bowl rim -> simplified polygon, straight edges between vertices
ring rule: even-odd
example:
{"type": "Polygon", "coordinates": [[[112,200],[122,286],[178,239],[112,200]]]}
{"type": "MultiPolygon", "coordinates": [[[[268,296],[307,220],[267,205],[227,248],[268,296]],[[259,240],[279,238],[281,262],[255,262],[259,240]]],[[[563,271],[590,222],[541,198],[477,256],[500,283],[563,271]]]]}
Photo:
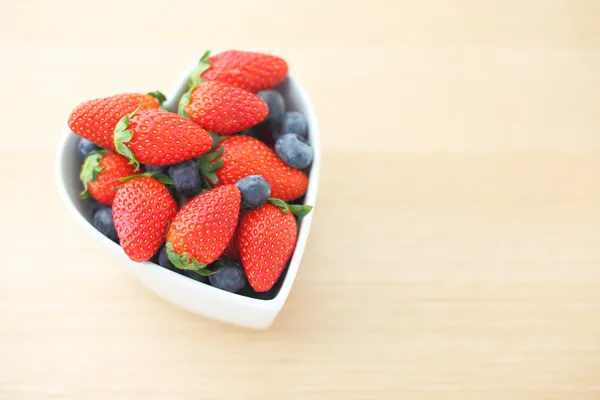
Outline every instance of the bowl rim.
{"type": "MultiPolygon", "coordinates": [[[[309,128],[309,140],[313,149],[313,161],[309,174],[309,184],[304,199],[304,204],[313,205],[313,210],[308,215],[302,218],[302,222],[299,230],[295,249],[289,261],[286,275],[277,295],[271,299],[258,299],[225,291],[189,278],[148,261],[140,263],[135,263],[146,268],[157,268],[168,273],[171,279],[182,285],[190,285],[199,290],[206,290],[212,296],[220,297],[222,300],[248,307],[265,310],[281,309],[288,297],[296,278],[301,261],[303,257],[310,231],[314,214],[316,210],[316,201],[320,175],[321,161],[320,133],[316,114],[311,100],[301,83],[289,73],[287,78],[289,86],[294,88],[299,101],[304,109],[309,128]]],[[[78,136],[71,131],[67,125],[60,141],[56,152],[55,169],[55,177],[59,193],[69,212],[89,233],[126,262],[134,263],[126,255],[120,246],[96,230],[77,208],[67,191],[65,158],[66,150],[70,141],[76,140],[78,136]]],[[[179,100],[181,90],[187,87],[190,73],[196,67],[194,65],[181,75],[178,85],[172,89],[167,100],[164,104],[165,108],[175,107],[179,100]]]]}

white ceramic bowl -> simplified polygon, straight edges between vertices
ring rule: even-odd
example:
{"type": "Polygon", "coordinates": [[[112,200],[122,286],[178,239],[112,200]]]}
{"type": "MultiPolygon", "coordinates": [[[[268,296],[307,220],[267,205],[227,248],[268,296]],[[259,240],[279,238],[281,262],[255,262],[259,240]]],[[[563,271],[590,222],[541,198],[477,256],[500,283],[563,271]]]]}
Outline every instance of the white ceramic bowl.
{"type": "MultiPolygon", "coordinates": [[[[282,284],[276,296],[270,300],[261,300],[227,292],[193,280],[149,262],[139,263],[133,262],[126,256],[121,247],[104,236],[91,225],[92,210],[89,203],[78,199],[82,187],[79,179],[80,161],[76,151],[78,137],[67,128],[57,152],[56,169],[56,176],[59,192],[67,208],[80,224],[103,245],[104,249],[114,254],[116,260],[141,282],[161,297],[182,308],[197,314],[224,322],[256,329],[264,329],[269,327],[285,303],[297,274],[305,248],[315,209],[300,221],[297,244],[282,284]]],[[[304,203],[315,206],[320,172],[321,154],[318,123],[309,96],[298,81],[290,76],[281,86],[281,91],[285,97],[288,110],[297,110],[307,118],[309,126],[309,139],[314,151],[314,159],[309,175],[309,184],[304,203]]],[[[180,98],[187,89],[188,78],[192,68],[183,75],[179,84],[171,94],[164,107],[174,112],[180,98]]]]}

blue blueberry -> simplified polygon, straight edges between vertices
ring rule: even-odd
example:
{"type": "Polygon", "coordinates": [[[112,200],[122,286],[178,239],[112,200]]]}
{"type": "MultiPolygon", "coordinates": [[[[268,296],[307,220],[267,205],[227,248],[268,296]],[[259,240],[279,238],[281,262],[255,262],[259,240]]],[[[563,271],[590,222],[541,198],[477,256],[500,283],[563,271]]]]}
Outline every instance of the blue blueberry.
{"type": "Polygon", "coordinates": [[[154,166],[146,164],[143,167],[146,172],[156,172],[159,174],[167,174],[168,167],[166,166],[154,166]]]}
{"type": "Polygon", "coordinates": [[[103,208],[107,207],[107,206],[99,202],[92,197],[90,196],[86,199],[82,199],[83,202],[87,203],[86,206],[89,207],[90,213],[89,215],[93,216],[97,211],[103,208]]]}
{"type": "Polygon", "coordinates": [[[168,173],[174,184],[176,190],[181,194],[188,197],[192,197],[198,194],[201,189],[201,180],[199,170],[195,161],[193,160],[189,160],[169,167],[168,173]]]}
{"type": "Polygon", "coordinates": [[[297,135],[293,133],[287,133],[280,137],[275,144],[275,151],[284,163],[293,168],[302,169],[307,167],[312,163],[313,157],[313,151],[311,147],[297,135]]]}
{"type": "Polygon", "coordinates": [[[271,189],[269,184],[262,176],[256,175],[251,175],[237,181],[235,185],[240,191],[242,196],[241,205],[244,208],[257,208],[263,205],[268,199],[271,193],[271,189]]]}
{"type": "Polygon", "coordinates": [[[279,123],[281,122],[285,111],[285,102],[283,96],[278,92],[274,90],[270,89],[268,90],[264,90],[257,93],[260,98],[265,101],[269,109],[269,112],[267,116],[267,121],[275,121],[279,123]]]}
{"type": "Polygon", "coordinates": [[[180,270],[176,272],[178,272],[183,275],[191,279],[195,280],[199,282],[206,283],[208,282],[208,277],[199,274],[194,271],[190,270],[180,270]]]}
{"type": "Polygon", "coordinates": [[[212,286],[230,292],[235,293],[241,290],[246,285],[247,281],[243,267],[238,261],[228,260],[222,260],[220,259],[211,264],[212,269],[218,270],[219,271],[209,277],[209,281],[212,286]]]}
{"type": "Polygon", "coordinates": [[[92,225],[101,233],[110,239],[117,243],[119,242],[117,232],[114,225],[112,210],[110,207],[103,207],[98,210],[94,213],[92,221],[92,225]]]}
{"type": "Polygon", "coordinates": [[[101,149],[101,147],[88,140],[84,138],[81,138],[77,145],[77,151],[80,156],[85,159],[89,154],[92,151],[101,149]]]}
{"type": "MultiPolygon", "coordinates": [[[[285,112],[282,119],[281,126],[280,135],[288,133],[294,133],[299,136],[304,138],[308,138],[308,124],[306,118],[299,112],[295,111],[285,112]]],[[[273,137],[276,141],[280,137],[273,137]]]]}
{"type": "Polygon", "coordinates": [[[176,267],[172,264],[168,257],[165,246],[163,246],[160,251],[158,257],[158,264],[163,267],[170,270],[200,282],[205,283],[207,282],[208,278],[197,273],[191,270],[183,270],[176,267]]]}

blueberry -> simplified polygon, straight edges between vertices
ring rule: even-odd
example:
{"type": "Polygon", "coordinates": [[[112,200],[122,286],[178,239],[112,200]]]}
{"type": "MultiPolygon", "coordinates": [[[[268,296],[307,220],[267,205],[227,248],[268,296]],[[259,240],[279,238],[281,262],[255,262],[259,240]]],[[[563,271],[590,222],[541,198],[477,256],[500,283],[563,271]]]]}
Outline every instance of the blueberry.
{"type": "Polygon", "coordinates": [[[274,90],[268,89],[270,90],[264,90],[257,93],[260,98],[265,101],[269,109],[269,112],[267,116],[267,121],[275,121],[280,123],[283,117],[285,110],[285,102],[283,96],[278,92],[274,90]]]}
{"type": "Polygon", "coordinates": [[[102,148],[92,142],[84,138],[81,138],[77,145],[77,151],[78,153],[82,158],[86,158],[89,154],[92,151],[101,149],[102,148]]]}
{"type": "Polygon", "coordinates": [[[247,280],[242,266],[238,261],[228,260],[217,260],[210,266],[219,271],[209,277],[209,281],[212,286],[230,292],[235,293],[241,290],[246,284],[247,280]]]}
{"type": "Polygon", "coordinates": [[[144,170],[147,172],[155,172],[159,174],[165,174],[166,176],[168,167],[164,166],[154,166],[146,164],[144,166],[144,170]]]}
{"type": "Polygon", "coordinates": [[[174,184],[176,190],[181,194],[188,197],[192,197],[198,194],[201,189],[201,182],[199,170],[195,161],[193,160],[189,160],[178,164],[170,166],[168,172],[174,184]]]}
{"type": "Polygon", "coordinates": [[[287,133],[278,139],[275,144],[275,151],[284,163],[293,168],[302,169],[307,167],[312,163],[313,157],[313,151],[311,147],[297,135],[293,133],[287,133]]]}
{"type": "Polygon", "coordinates": [[[99,210],[103,208],[108,207],[107,206],[99,202],[92,197],[91,196],[86,199],[82,200],[83,201],[87,203],[90,210],[91,210],[91,214],[92,216],[99,210]]]}
{"type": "MultiPolygon", "coordinates": [[[[294,133],[301,137],[306,138],[308,137],[308,124],[304,116],[300,113],[296,111],[291,111],[285,113],[282,120],[280,134],[290,133],[294,133]]],[[[277,140],[278,136],[273,139],[277,140]]]]}
{"type": "Polygon", "coordinates": [[[241,205],[244,208],[257,208],[263,205],[268,199],[271,193],[271,189],[269,184],[262,176],[256,175],[251,175],[237,181],[235,185],[240,191],[242,196],[241,205]]]}
{"type": "Polygon", "coordinates": [[[110,239],[117,243],[118,243],[118,235],[114,225],[112,210],[110,207],[103,207],[96,211],[93,217],[92,224],[97,230],[110,239]]]}
{"type": "Polygon", "coordinates": [[[174,266],[169,259],[165,247],[163,246],[160,251],[158,257],[158,261],[159,265],[165,268],[200,282],[206,283],[208,278],[199,274],[191,270],[186,270],[180,269],[174,266]]]}

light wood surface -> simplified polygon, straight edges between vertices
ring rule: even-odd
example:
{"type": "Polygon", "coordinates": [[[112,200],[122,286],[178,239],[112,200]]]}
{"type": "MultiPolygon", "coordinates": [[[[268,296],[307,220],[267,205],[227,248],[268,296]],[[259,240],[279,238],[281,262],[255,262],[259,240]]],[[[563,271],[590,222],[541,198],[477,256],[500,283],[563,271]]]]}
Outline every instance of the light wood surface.
{"type": "Polygon", "coordinates": [[[92,2],[39,0],[3,3],[0,33],[0,84],[2,193],[0,251],[0,399],[409,399],[600,400],[600,3],[595,0],[443,1],[302,1],[162,2],[156,1],[92,2]],[[183,70],[207,48],[262,49],[284,56],[313,98],[322,125],[324,168],[312,235],[292,294],[270,331],[254,332],[203,319],[164,303],[127,275],[67,214],[58,197],[53,176],[54,152],[71,108],[84,99],[126,91],[170,90],[183,70]]]}

